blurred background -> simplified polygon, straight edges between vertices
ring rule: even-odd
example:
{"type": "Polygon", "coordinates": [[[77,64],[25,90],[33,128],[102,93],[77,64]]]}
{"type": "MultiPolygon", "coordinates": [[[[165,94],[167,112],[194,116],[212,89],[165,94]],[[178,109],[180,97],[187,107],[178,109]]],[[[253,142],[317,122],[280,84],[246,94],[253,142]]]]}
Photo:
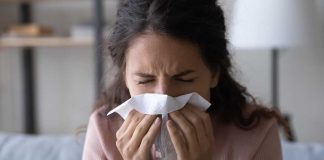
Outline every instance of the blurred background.
{"type": "MultiPolygon", "coordinates": [[[[82,125],[86,125],[97,95],[98,79],[98,61],[95,56],[99,48],[106,45],[96,46],[95,27],[95,17],[98,10],[95,6],[95,1],[85,0],[34,0],[29,4],[33,25],[22,25],[22,10],[20,0],[0,0],[0,128],[0,132],[7,133],[36,133],[42,135],[67,135],[74,134],[76,129],[82,125]],[[35,122],[32,130],[26,129],[26,115],[30,114],[26,109],[25,97],[30,98],[32,92],[25,93],[26,69],[23,53],[26,48],[32,50],[32,68],[33,74],[32,78],[34,97],[34,105],[35,122]]],[[[290,117],[290,123],[297,142],[304,143],[324,143],[324,41],[319,38],[324,34],[324,0],[307,0],[306,2],[313,5],[313,13],[311,18],[317,28],[313,44],[302,47],[284,47],[280,48],[277,59],[277,80],[278,90],[277,105],[282,112],[290,117]]],[[[233,54],[234,72],[236,77],[260,102],[269,106],[273,104],[272,95],[273,91],[272,56],[274,46],[264,47],[255,46],[243,47],[238,46],[229,39],[229,50],[233,54]]],[[[105,36],[114,22],[118,0],[106,0],[102,2],[103,13],[102,31],[105,36]]],[[[237,25],[235,19],[239,0],[219,0],[225,12],[229,38],[232,26],[237,25]]],[[[110,79],[109,69],[105,79],[110,79]]],[[[102,64],[106,66],[110,64],[102,64]]]]}

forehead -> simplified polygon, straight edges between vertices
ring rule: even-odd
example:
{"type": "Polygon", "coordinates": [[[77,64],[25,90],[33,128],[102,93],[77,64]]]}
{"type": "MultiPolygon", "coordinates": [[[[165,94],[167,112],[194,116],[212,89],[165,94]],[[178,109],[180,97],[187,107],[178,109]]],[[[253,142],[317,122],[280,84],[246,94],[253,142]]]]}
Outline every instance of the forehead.
{"type": "Polygon", "coordinates": [[[127,51],[126,62],[126,69],[133,70],[145,70],[149,72],[154,72],[158,70],[162,70],[166,72],[176,72],[180,70],[190,69],[194,69],[203,65],[203,63],[198,45],[187,41],[176,39],[166,35],[158,34],[151,33],[142,35],[136,38],[131,42],[127,51]]]}

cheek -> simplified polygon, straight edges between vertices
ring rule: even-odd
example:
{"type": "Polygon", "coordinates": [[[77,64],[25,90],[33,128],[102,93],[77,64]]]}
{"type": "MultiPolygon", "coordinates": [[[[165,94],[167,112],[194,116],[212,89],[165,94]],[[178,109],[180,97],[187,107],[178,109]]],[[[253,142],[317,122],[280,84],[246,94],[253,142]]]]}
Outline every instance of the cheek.
{"type": "Polygon", "coordinates": [[[150,93],[146,91],[141,88],[135,87],[131,89],[129,89],[129,91],[131,96],[140,95],[141,94],[148,93],[150,93]]]}
{"type": "Polygon", "coordinates": [[[131,97],[135,95],[138,95],[139,94],[139,90],[136,86],[136,84],[132,84],[134,83],[127,81],[129,82],[125,82],[127,83],[127,87],[131,96],[131,97]]]}
{"type": "Polygon", "coordinates": [[[207,100],[210,101],[210,89],[207,90],[209,91],[204,91],[206,92],[202,95],[201,96],[207,100]]]}
{"type": "Polygon", "coordinates": [[[131,81],[126,82],[128,83],[128,89],[131,96],[132,97],[136,95],[144,94],[145,93],[149,93],[149,89],[145,87],[142,87],[138,85],[137,85],[135,82],[131,81]]]}
{"type": "Polygon", "coordinates": [[[135,84],[133,84],[133,83],[130,76],[126,73],[128,72],[126,70],[125,76],[125,80],[126,86],[131,96],[135,95],[134,94],[134,92],[136,92],[135,84]]]}
{"type": "MultiPolygon", "coordinates": [[[[195,85],[184,85],[186,86],[176,85],[172,86],[173,88],[173,94],[170,96],[179,96],[193,92],[195,92],[202,96],[204,98],[209,101],[210,97],[210,90],[208,86],[206,85],[202,86],[202,85],[193,84],[195,85]]],[[[152,85],[151,87],[147,86],[148,87],[138,86],[138,85],[134,83],[130,83],[129,86],[129,92],[132,97],[136,95],[138,95],[146,93],[154,93],[154,88],[152,85]]]]}
{"type": "Polygon", "coordinates": [[[200,80],[195,86],[195,92],[196,92],[204,98],[209,101],[210,99],[210,82],[207,77],[201,79],[200,80]]]}
{"type": "Polygon", "coordinates": [[[209,101],[210,99],[210,88],[205,86],[204,87],[198,88],[199,89],[194,92],[196,92],[201,96],[207,100],[209,101]]]}

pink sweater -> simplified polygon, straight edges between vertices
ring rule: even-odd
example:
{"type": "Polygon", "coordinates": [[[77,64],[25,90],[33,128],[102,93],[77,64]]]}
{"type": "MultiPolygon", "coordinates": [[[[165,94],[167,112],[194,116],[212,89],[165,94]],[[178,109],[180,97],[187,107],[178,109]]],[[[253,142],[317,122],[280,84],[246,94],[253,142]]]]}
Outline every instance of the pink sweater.
{"type": "MultiPolygon", "coordinates": [[[[282,160],[281,146],[278,131],[277,123],[275,119],[263,119],[256,128],[249,130],[243,130],[237,127],[233,124],[229,124],[225,125],[220,123],[215,126],[214,131],[216,144],[215,155],[215,159],[220,160],[282,160]]],[[[115,144],[116,140],[115,134],[122,122],[121,118],[115,117],[119,115],[114,115],[114,118],[107,118],[104,107],[102,107],[92,113],[89,121],[83,155],[83,160],[118,160],[122,158],[115,144]]]]}

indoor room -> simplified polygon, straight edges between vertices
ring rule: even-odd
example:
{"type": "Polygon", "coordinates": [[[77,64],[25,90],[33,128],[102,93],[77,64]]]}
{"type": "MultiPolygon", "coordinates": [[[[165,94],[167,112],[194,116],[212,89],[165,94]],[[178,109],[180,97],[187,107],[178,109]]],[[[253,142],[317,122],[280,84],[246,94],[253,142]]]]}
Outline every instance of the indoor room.
{"type": "Polygon", "coordinates": [[[227,155],[224,159],[247,159],[324,160],[324,0],[210,0],[206,1],[196,0],[0,0],[0,160],[60,160],[113,159],[142,156],[153,156],[157,159],[210,159],[227,155]],[[134,145],[137,139],[122,139],[125,135],[139,132],[134,123],[145,125],[144,121],[153,123],[142,136],[156,133],[147,152],[139,156],[141,147],[133,155],[123,152],[128,145],[134,145]],[[185,123],[195,129],[196,144],[190,140],[185,123]],[[205,130],[201,131],[194,120],[197,115],[201,120],[205,130]],[[172,75],[174,70],[191,66],[190,70],[172,75]],[[197,145],[214,142],[205,152],[197,145]],[[140,68],[145,71],[132,75],[132,71],[140,68]],[[210,135],[211,139],[199,138],[200,134],[210,135]],[[218,119],[225,128],[217,128],[218,119]],[[156,120],[160,128],[153,131],[156,120]],[[138,122],[134,116],[142,117],[143,121],[138,122]],[[127,144],[119,144],[120,141],[130,142],[127,144]],[[203,119],[204,115],[208,115],[209,119],[203,119]],[[194,107],[201,105],[200,110],[194,107]],[[178,120],[177,113],[181,113],[178,120]]]}

